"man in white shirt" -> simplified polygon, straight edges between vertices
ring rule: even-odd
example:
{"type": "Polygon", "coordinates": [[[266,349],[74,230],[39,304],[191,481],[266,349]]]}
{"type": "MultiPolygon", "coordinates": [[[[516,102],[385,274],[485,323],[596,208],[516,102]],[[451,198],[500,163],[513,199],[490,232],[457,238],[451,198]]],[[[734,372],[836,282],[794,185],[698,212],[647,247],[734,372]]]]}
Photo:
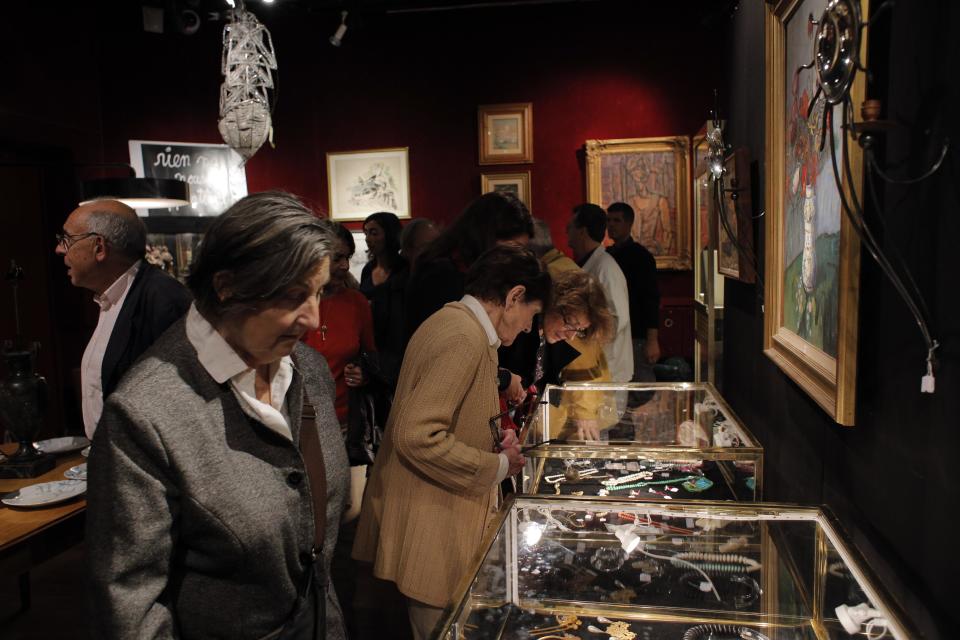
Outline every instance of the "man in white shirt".
{"type": "Polygon", "coordinates": [[[56,253],[62,256],[72,285],[94,291],[94,300],[100,307],[98,324],[85,350],[81,363],[81,405],[86,436],[92,439],[102,411],[104,398],[115,388],[121,377],[145,349],[188,309],[191,299],[189,292],[176,280],[145,262],[146,228],[133,209],[115,200],[98,200],[79,207],[70,214],[57,237],[56,253]]]}
{"type": "Polygon", "coordinates": [[[579,266],[596,278],[603,287],[616,328],[613,340],[605,345],[604,349],[614,382],[629,382],[632,378],[634,369],[627,281],[616,261],[608,254],[602,244],[607,227],[606,212],[597,205],[587,203],[575,207],[573,216],[567,226],[568,243],[579,266]]]}

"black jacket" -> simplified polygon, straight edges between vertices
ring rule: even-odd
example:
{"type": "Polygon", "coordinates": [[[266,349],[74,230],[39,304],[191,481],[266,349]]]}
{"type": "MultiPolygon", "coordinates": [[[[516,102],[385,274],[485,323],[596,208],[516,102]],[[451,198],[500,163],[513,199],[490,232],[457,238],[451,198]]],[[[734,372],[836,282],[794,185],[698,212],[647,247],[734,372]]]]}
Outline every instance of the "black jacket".
{"type": "Polygon", "coordinates": [[[659,312],[660,294],[658,289],[656,260],[648,250],[630,237],[623,241],[607,248],[607,252],[613,257],[623,272],[627,280],[632,338],[645,339],[647,329],[659,327],[659,312]]]}
{"type": "Polygon", "coordinates": [[[128,292],[107,345],[101,371],[101,382],[104,399],[113,392],[123,375],[147,348],[175,321],[184,315],[190,306],[192,298],[188,291],[179,281],[142,260],[140,267],[128,292]]]}

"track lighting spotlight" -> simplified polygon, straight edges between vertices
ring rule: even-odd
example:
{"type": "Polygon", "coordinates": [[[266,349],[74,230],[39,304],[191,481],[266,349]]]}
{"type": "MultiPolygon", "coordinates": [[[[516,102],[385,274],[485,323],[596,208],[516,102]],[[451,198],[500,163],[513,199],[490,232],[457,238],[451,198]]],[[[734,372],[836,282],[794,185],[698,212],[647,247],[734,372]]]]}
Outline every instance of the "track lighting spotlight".
{"type": "Polygon", "coordinates": [[[344,36],[347,30],[346,19],[349,11],[341,11],[341,22],[334,34],[330,37],[329,41],[332,46],[337,47],[341,45],[343,36],[344,36]]]}

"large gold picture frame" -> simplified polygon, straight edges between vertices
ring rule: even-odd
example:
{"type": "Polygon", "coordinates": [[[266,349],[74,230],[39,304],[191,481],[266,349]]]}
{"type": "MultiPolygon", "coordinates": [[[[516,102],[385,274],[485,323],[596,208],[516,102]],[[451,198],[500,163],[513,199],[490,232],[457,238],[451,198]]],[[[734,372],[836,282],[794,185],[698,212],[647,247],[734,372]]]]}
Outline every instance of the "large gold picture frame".
{"type": "MultiPolygon", "coordinates": [[[[820,131],[825,122],[834,127],[838,159],[842,164],[840,118],[825,118],[822,104],[815,105],[808,120],[807,107],[816,92],[816,74],[814,69],[797,70],[813,58],[816,28],[809,28],[811,15],[818,20],[827,0],[781,0],[765,6],[766,50],[766,239],[764,349],[767,355],[839,424],[852,426],[855,421],[856,364],[858,328],[859,242],[841,206],[840,193],[849,194],[852,186],[845,180],[839,189],[834,178],[828,141],[823,151],[819,151],[820,131]]],[[[852,174],[859,194],[862,180],[862,159],[858,145],[851,138],[848,145],[852,174]]],[[[860,104],[864,95],[863,74],[859,74],[850,93],[854,104],[860,104]]],[[[867,15],[868,0],[861,0],[863,15],[867,15]]],[[[860,57],[867,54],[864,40],[860,57]]]]}
{"type": "Polygon", "coordinates": [[[692,265],[690,242],[691,217],[689,204],[690,184],[690,139],[686,136],[586,141],[587,199],[605,209],[614,202],[622,201],[634,208],[635,218],[632,233],[634,240],[646,247],[656,259],[657,269],[690,270],[692,265]]]}

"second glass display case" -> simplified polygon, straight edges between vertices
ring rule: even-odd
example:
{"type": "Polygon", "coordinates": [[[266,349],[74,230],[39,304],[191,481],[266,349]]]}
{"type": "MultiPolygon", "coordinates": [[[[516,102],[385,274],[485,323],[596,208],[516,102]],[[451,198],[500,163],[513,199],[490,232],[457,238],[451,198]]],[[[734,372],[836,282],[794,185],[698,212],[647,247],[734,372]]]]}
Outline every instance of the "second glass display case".
{"type": "Polygon", "coordinates": [[[607,382],[548,386],[525,437],[527,462],[523,475],[523,493],[666,500],[689,499],[756,501],[762,496],[763,449],[709,383],[612,384],[607,382]]]}
{"type": "Polygon", "coordinates": [[[742,504],[696,501],[666,503],[517,495],[502,510],[473,571],[465,579],[436,632],[445,640],[497,640],[513,638],[548,640],[818,640],[911,638],[906,623],[830,514],[819,508],[766,504],[742,504]]]}

